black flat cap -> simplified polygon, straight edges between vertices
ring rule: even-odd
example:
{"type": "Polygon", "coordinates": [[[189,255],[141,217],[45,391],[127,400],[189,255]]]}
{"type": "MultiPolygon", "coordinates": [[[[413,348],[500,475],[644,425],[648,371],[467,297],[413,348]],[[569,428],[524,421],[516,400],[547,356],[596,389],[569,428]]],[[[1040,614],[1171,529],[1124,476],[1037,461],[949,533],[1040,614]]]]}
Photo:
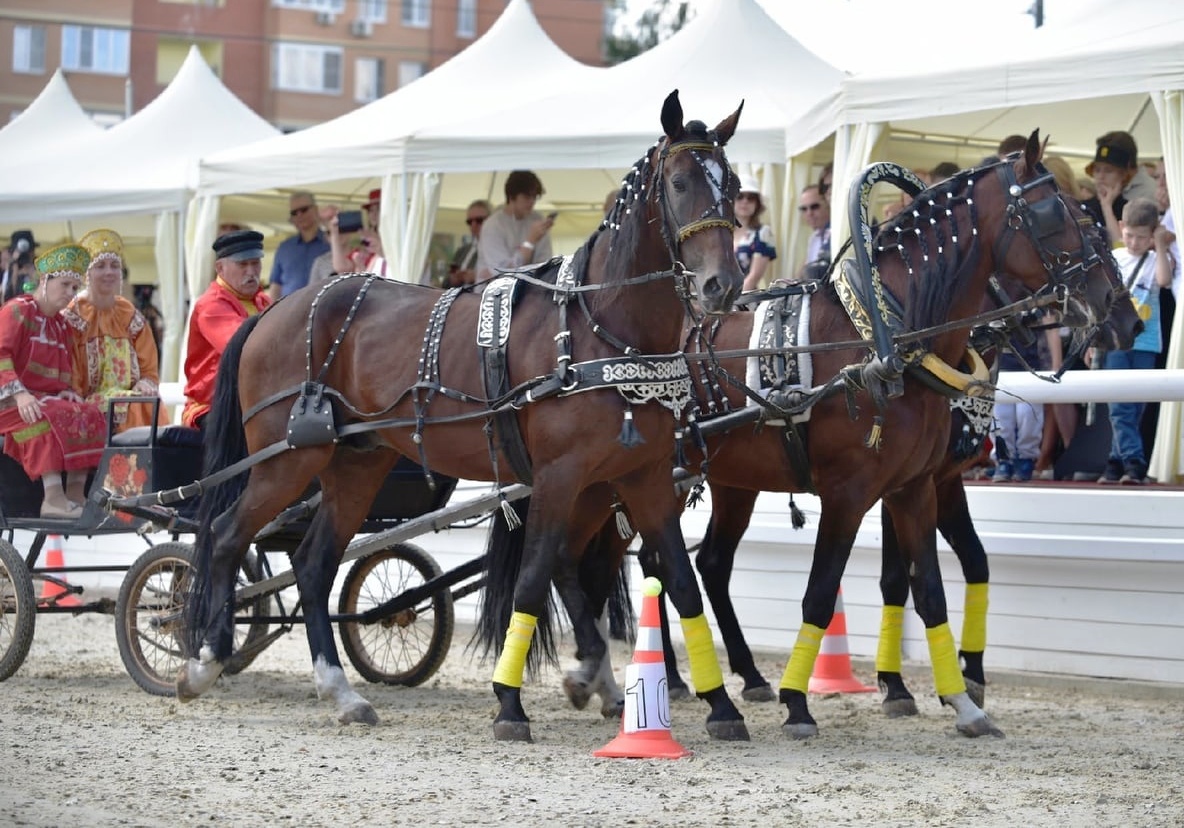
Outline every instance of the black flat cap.
{"type": "Polygon", "coordinates": [[[263,258],[263,234],[250,230],[241,230],[227,233],[218,237],[212,245],[218,259],[229,259],[233,261],[242,261],[263,258]]]}

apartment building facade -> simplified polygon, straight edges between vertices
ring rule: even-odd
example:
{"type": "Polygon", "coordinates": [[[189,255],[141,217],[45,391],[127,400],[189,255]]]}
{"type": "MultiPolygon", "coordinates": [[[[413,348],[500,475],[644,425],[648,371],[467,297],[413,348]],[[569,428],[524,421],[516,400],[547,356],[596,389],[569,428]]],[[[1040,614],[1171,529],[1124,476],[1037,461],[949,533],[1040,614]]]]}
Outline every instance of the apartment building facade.
{"type": "MultiPolygon", "coordinates": [[[[194,44],[227,87],[260,115],[287,132],[334,118],[402,87],[464,49],[491,27],[509,0],[7,0],[0,10],[0,44],[9,44],[10,60],[0,62],[0,126],[7,123],[34,99],[57,68],[62,68],[77,100],[100,123],[111,124],[149,103],[170,81],[194,44]]],[[[546,33],[574,58],[591,65],[603,65],[603,45],[610,3],[606,0],[531,0],[532,9],[546,33]]]]}

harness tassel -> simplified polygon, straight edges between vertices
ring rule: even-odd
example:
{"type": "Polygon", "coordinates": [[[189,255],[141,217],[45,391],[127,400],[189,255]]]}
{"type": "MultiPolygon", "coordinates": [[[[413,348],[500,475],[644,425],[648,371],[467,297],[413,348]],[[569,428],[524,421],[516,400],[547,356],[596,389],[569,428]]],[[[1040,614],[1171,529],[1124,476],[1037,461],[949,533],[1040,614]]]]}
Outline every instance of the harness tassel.
{"type": "Polygon", "coordinates": [[[687,465],[687,461],[683,443],[684,443],[685,432],[681,429],[677,429],[675,436],[675,467],[679,469],[685,469],[687,465]]]}
{"type": "Polygon", "coordinates": [[[631,408],[627,408],[624,415],[622,427],[619,437],[619,441],[625,448],[630,449],[639,446],[645,442],[634,424],[632,412],[631,408]]]}
{"type": "Polygon", "coordinates": [[[701,481],[694,484],[687,499],[687,508],[694,508],[702,502],[703,496],[703,484],[701,481]]]}
{"type": "Polygon", "coordinates": [[[631,526],[623,505],[618,501],[613,504],[613,509],[615,516],[616,528],[621,539],[626,540],[631,540],[635,534],[635,530],[631,526]]]}
{"type": "Polygon", "coordinates": [[[875,414],[872,428],[865,439],[865,447],[879,451],[881,447],[881,442],[883,422],[883,417],[875,414]]]}
{"type": "Polygon", "coordinates": [[[789,500],[789,505],[791,520],[791,524],[794,529],[800,529],[804,527],[806,523],[806,518],[803,512],[797,506],[791,492],[789,500]]]}
{"type": "Polygon", "coordinates": [[[522,522],[510,502],[505,498],[504,494],[500,494],[500,507],[508,529],[514,531],[522,526],[522,522]]]}

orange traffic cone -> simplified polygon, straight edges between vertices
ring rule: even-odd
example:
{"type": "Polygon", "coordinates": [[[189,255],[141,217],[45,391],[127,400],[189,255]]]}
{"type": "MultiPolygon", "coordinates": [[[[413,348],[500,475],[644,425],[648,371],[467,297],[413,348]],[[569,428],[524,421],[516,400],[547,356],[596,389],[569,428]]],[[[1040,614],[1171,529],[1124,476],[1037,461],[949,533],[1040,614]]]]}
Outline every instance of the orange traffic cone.
{"type": "Polygon", "coordinates": [[[834,614],[823,638],[808,687],[810,693],[854,693],[873,692],[877,688],[862,684],[853,674],[848,646],[845,610],[840,587],[836,600],[834,614]]]}
{"type": "Polygon", "coordinates": [[[643,600],[633,660],[625,672],[625,706],[619,734],[604,747],[594,752],[593,756],[608,758],[645,758],[678,759],[692,754],[672,738],[670,727],[669,691],[664,662],[660,626],[659,604],[662,585],[657,578],[647,577],[642,584],[643,600]]]}
{"type": "MultiPolygon", "coordinates": [[[[41,603],[59,607],[81,607],[81,601],[65,587],[46,578],[43,582],[43,588],[41,598],[41,603]]],[[[49,534],[47,539],[45,568],[60,568],[65,566],[62,545],[62,536],[54,534],[49,534]]],[[[50,573],[54,577],[64,581],[64,573],[50,573]]]]}

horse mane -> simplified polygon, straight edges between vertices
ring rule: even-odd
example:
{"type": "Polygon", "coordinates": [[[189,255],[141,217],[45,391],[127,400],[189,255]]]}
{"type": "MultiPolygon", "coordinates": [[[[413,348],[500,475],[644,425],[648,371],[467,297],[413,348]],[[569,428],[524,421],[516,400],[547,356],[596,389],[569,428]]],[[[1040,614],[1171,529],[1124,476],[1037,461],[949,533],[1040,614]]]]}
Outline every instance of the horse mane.
{"type": "Polygon", "coordinates": [[[917,195],[897,216],[881,225],[874,239],[878,265],[884,268],[892,251],[898,254],[908,276],[909,283],[904,322],[910,330],[920,330],[948,320],[951,305],[960,294],[973,273],[981,255],[977,226],[976,208],[972,195],[975,184],[988,172],[1005,161],[964,170],[917,195]],[[968,208],[969,220],[964,228],[959,228],[955,209],[963,204],[968,208]]]}

